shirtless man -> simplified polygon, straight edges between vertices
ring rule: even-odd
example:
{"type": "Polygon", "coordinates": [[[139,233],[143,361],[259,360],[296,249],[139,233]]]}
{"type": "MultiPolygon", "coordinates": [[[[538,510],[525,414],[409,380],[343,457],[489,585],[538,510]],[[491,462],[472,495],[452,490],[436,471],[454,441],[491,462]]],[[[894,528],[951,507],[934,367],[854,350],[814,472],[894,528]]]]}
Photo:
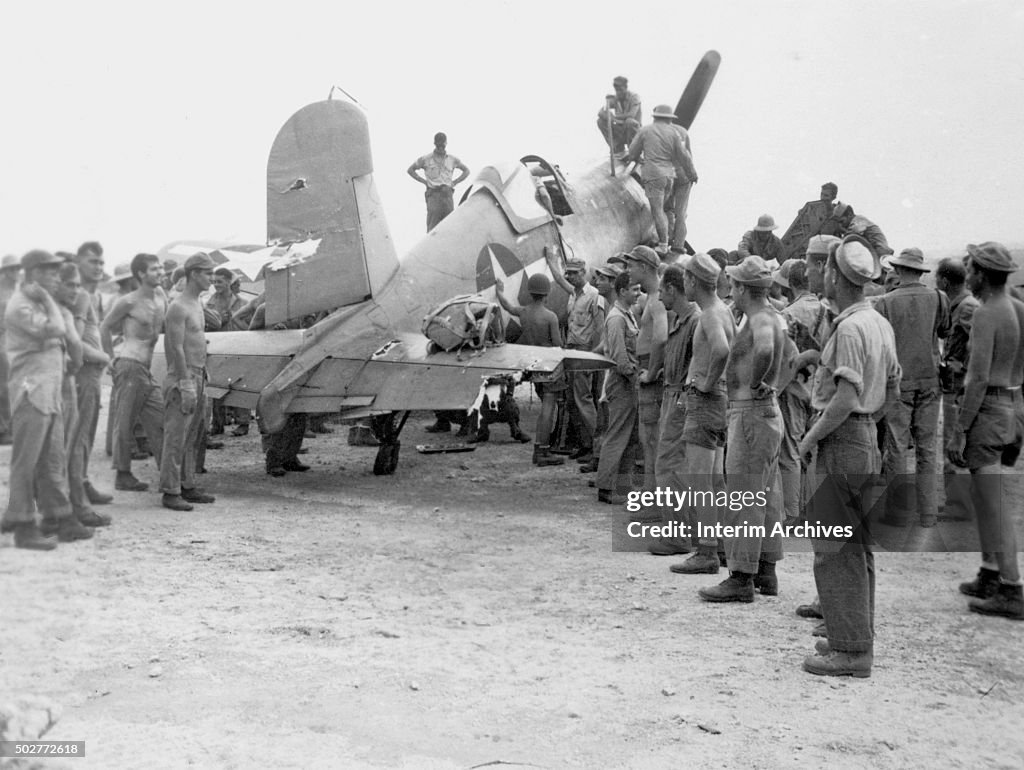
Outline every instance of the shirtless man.
{"type": "MultiPolygon", "coordinates": [[[[696,491],[711,490],[721,485],[723,454],[726,436],[726,392],[723,377],[736,331],[732,313],[717,294],[717,283],[721,269],[714,259],[703,253],[697,253],[686,263],[684,281],[686,299],[697,303],[701,311],[693,333],[692,356],[686,379],[684,395],[686,414],[683,436],[689,485],[696,491]]],[[[719,568],[718,541],[714,538],[697,539],[698,550],[685,561],[671,566],[670,571],[680,574],[717,574],[719,568]]],[[[695,507],[691,512],[689,524],[714,525],[711,513],[695,507]]]]}
{"type": "Polygon", "coordinates": [[[164,405],[163,446],[160,468],[160,486],[163,506],[172,510],[189,511],[194,507],[189,503],[212,503],[216,498],[202,492],[195,484],[196,447],[200,431],[205,431],[205,378],[206,348],[204,312],[199,296],[210,288],[215,264],[206,253],[198,252],[186,260],[184,268],[186,282],[184,291],[169,305],[165,320],[164,345],[168,371],[163,386],[164,405]]]}
{"type": "MultiPolygon", "coordinates": [[[[736,307],[745,315],[735,338],[726,369],[726,383],[729,401],[726,471],[730,496],[738,492],[754,494],[772,489],[767,506],[749,505],[736,512],[729,506],[729,526],[748,524],[752,529],[763,526],[768,534],[774,525],[782,522],[782,508],[776,479],[783,427],[775,392],[784,358],[786,335],[781,317],[767,300],[773,275],[762,257],[749,256],[738,265],[725,268],[733,284],[732,293],[736,307]]],[[[765,595],[777,595],[779,589],[774,564],[782,558],[781,538],[754,534],[744,537],[726,537],[725,548],[730,576],[719,585],[699,590],[700,598],[710,602],[753,602],[755,586],[765,595]]]]}
{"type": "Polygon", "coordinates": [[[1002,481],[1000,465],[1013,466],[1019,455],[1024,425],[1024,404],[1021,392],[1024,369],[1024,304],[1008,295],[1006,288],[1007,275],[1017,269],[1005,247],[998,243],[987,242],[977,246],[968,244],[967,286],[981,301],[974,314],[970,336],[968,365],[963,399],[956,430],[947,447],[950,462],[970,470],[983,561],[976,580],[959,586],[960,592],[976,598],[969,601],[969,610],[982,614],[1003,616],[1015,620],[1024,620],[1024,603],[1013,512],[1002,501],[1002,481]]]}
{"type": "Polygon", "coordinates": [[[149,486],[132,475],[131,461],[135,440],[134,429],[136,424],[141,424],[159,468],[163,444],[163,402],[159,388],[150,371],[155,344],[163,327],[168,302],[161,286],[163,273],[158,257],[150,254],[137,254],[131,262],[131,274],[139,285],[137,289],[119,298],[101,324],[101,338],[104,349],[113,359],[112,369],[113,387],[112,403],[117,405],[117,412],[114,416],[113,462],[116,489],[126,491],[145,491],[149,486]],[[124,341],[118,356],[114,358],[112,330],[118,327],[122,329],[124,341]]]}

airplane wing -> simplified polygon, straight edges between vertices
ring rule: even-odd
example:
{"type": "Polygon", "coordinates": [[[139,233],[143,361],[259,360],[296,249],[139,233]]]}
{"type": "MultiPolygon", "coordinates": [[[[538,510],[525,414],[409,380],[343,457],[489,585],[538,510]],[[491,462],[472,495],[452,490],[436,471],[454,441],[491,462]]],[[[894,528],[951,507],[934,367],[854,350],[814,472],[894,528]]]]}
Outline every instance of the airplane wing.
{"type": "MultiPolygon", "coordinates": [[[[430,352],[427,337],[414,333],[404,334],[386,343],[368,356],[325,351],[309,344],[309,335],[302,330],[225,332],[208,335],[208,394],[216,398],[225,396],[225,405],[261,410],[261,417],[272,431],[282,424],[288,413],[342,412],[346,417],[414,410],[469,409],[476,402],[483,384],[489,376],[514,373],[544,377],[556,376],[560,371],[597,370],[613,366],[606,357],[583,351],[508,344],[458,352],[430,352]],[[318,363],[300,360],[310,352],[320,359],[318,363]]],[[[162,356],[154,371],[162,368],[162,356]]]]}

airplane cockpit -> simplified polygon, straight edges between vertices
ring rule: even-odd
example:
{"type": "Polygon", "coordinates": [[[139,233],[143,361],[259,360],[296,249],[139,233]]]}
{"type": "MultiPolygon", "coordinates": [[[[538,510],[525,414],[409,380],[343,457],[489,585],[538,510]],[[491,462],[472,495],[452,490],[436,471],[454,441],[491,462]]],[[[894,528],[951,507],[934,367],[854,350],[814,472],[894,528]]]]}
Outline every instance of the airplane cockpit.
{"type": "Polygon", "coordinates": [[[519,162],[483,167],[460,200],[461,206],[477,194],[486,194],[492,197],[505,214],[516,231],[522,233],[548,223],[553,219],[560,221],[564,217],[574,215],[572,191],[558,167],[535,155],[523,156],[519,162]]]}

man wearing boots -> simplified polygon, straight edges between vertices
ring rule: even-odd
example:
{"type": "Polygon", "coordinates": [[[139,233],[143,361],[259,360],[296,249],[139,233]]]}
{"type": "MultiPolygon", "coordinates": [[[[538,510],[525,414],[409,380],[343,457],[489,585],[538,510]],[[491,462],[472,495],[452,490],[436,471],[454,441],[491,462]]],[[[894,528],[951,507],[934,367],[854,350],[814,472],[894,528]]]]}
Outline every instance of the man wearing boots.
{"type": "Polygon", "coordinates": [[[827,259],[824,280],[825,296],[836,303],[839,313],[816,370],[812,392],[812,407],[818,416],[800,443],[799,453],[806,461],[817,448],[816,476],[820,484],[808,503],[808,520],[852,526],[853,538],[813,539],[815,580],[828,639],[817,644],[817,654],[804,659],[803,669],[815,675],[869,677],[873,661],[875,571],[870,535],[866,530],[868,512],[865,496],[881,466],[874,421],[890,402],[898,398],[900,374],[893,326],[874,310],[864,294],[864,287],[881,273],[878,258],[867,243],[857,236],[847,236],[827,259]]]}
{"type": "Polygon", "coordinates": [[[963,400],[955,432],[947,448],[949,459],[956,465],[969,468],[982,554],[982,565],[975,580],[960,585],[959,590],[970,597],[969,610],[1024,621],[1024,598],[1018,560],[1014,513],[1003,501],[1001,466],[1013,466],[1018,458],[1024,438],[1024,404],[1021,387],[1024,377],[1024,304],[1009,295],[1006,289],[1007,277],[1017,268],[1003,244],[987,242],[977,246],[968,244],[967,286],[981,302],[975,313],[970,334],[970,351],[963,400]]]}
{"type": "Polygon", "coordinates": [[[210,287],[215,264],[207,254],[200,252],[186,259],[184,268],[186,280],[184,291],[169,305],[165,321],[164,344],[167,366],[167,375],[163,386],[164,404],[164,439],[161,460],[160,486],[163,506],[175,511],[191,511],[193,503],[212,503],[216,499],[197,488],[195,480],[197,443],[205,429],[205,378],[206,348],[204,310],[198,297],[210,287]]]}
{"type": "Polygon", "coordinates": [[[753,602],[755,587],[764,595],[778,595],[778,585],[774,566],[782,557],[782,537],[770,534],[774,526],[782,522],[781,490],[775,489],[783,427],[776,392],[784,355],[786,335],[781,317],[767,299],[772,280],[772,271],[761,257],[753,256],[725,269],[732,282],[732,294],[736,308],[745,315],[738,329],[726,367],[728,410],[727,448],[725,470],[730,498],[741,492],[754,499],[759,492],[767,492],[767,505],[749,504],[737,511],[730,506],[727,524],[738,528],[747,523],[753,534],[724,538],[729,577],[719,585],[699,590],[700,597],[707,602],[753,602]],[[762,527],[767,531],[762,537],[755,530],[762,527]]]}
{"type": "MultiPolygon", "coordinates": [[[[668,265],[662,278],[658,297],[664,308],[672,313],[664,353],[664,388],[660,413],[655,475],[657,487],[681,491],[686,489],[686,444],[683,432],[685,427],[686,413],[684,386],[693,351],[693,335],[701,313],[697,304],[686,299],[684,266],[687,260],[684,256],[682,264],[668,265]]],[[[672,555],[689,553],[691,549],[687,540],[662,537],[648,548],[653,555],[672,555]]],[[[663,523],[668,524],[678,519],[678,514],[667,508],[663,513],[663,523]]]]}
{"type": "Polygon", "coordinates": [[[16,547],[48,551],[56,547],[56,540],[41,535],[35,519],[36,508],[46,517],[56,519],[58,539],[68,541],[91,538],[92,530],[74,519],[68,497],[67,458],[65,451],[61,391],[64,367],[64,340],[68,328],[51,293],[57,290],[59,268],[63,261],[48,252],[33,249],[20,261],[24,272],[23,284],[12,295],[5,311],[6,349],[9,365],[8,387],[12,413],[11,421],[12,443],[9,504],[0,524],[0,532],[14,532],[16,547]]]}
{"type": "Polygon", "coordinates": [[[639,370],[636,352],[637,324],[631,310],[636,301],[638,290],[626,272],[615,279],[616,301],[605,322],[605,355],[615,362],[615,366],[607,371],[606,389],[609,411],[609,420],[602,446],[597,475],[598,501],[610,504],[624,502],[625,498],[616,495],[621,461],[632,435],[637,416],[637,406],[635,386],[639,370]]]}
{"type": "MultiPolygon", "coordinates": [[[[736,331],[732,312],[718,296],[717,288],[721,267],[710,255],[699,253],[687,260],[684,270],[685,297],[699,306],[701,311],[694,328],[691,363],[685,380],[684,399],[686,412],[682,437],[685,443],[687,484],[698,490],[711,490],[717,488],[722,477],[722,449],[725,445],[727,401],[723,377],[736,331]]],[[[671,571],[678,574],[717,574],[719,569],[718,542],[714,537],[697,540],[698,551],[685,561],[670,566],[671,571]]],[[[702,510],[694,508],[690,513],[688,523],[711,526],[714,522],[702,510]]]]}
{"type": "Polygon", "coordinates": [[[115,472],[115,490],[144,491],[149,487],[133,475],[131,467],[133,450],[136,444],[135,425],[141,424],[159,467],[161,463],[163,440],[163,402],[159,388],[150,371],[156,342],[163,328],[167,305],[166,298],[161,288],[162,272],[158,257],[148,254],[137,254],[131,262],[131,274],[139,284],[131,293],[118,298],[101,324],[101,337],[108,354],[113,355],[112,330],[121,326],[124,341],[113,363],[113,402],[119,406],[114,417],[113,461],[115,472]]]}

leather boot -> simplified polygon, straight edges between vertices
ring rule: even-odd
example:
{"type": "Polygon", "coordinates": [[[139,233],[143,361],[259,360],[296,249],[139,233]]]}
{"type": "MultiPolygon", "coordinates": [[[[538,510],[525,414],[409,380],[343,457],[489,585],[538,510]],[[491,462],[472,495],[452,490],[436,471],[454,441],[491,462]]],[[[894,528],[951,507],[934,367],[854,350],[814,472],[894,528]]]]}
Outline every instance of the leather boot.
{"type": "Polygon", "coordinates": [[[15,547],[31,550],[54,550],[57,546],[57,538],[43,536],[34,522],[11,525],[6,531],[14,530],[15,547]]]}
{"type": "Polygon", "coordinates": [[[84,508],[74,512],[75,517],[83,526],[96,528],[95,527],[109,526],[113,519],[108,515],[99,514],[89,508],[84,508]]]}
{"type": "Polygon", "coordinates": [[[1024,585],[1013,585],[1000,582],[996,593],[986,599],[972,599],[969,603],[969,610],[981,614],[1005,617],[1014,620],[1024,620],[1024,585]]]}
{"type": "Polygon", "coordinates": [[[684,561],[670,566],[670,571],[677,574],[717,574],[720,567],[717,554],[700,549],[694,554],[684,561]]]}
{"type": "Polygon", "coordinates": [[[758,572],[755,576],[753,582],[754,586],[762,595],[771,596],[777,596],[779,592],[778,589],[778,580],[775,570],[775,563],[760,560],[758,567],[758,572]]]}
{"type": "Polygon", "coordinates": [[[987,599],[995,595],[999,589],[999,571],[981,567],[976,578],[972,581],[959,584],[959,590],[962,594],[983,599],[987,599]]]}
{"type": "Polygon", "coordinates": [[[870,678],[874,655],[870,652],[847,652],[829,649],[828,653],[823,655],[820,654],[806,657],[803,664],[804,671],[821,676],[851,676],[857,678],[870,678]]]}
{"type": "Polygon", "coordinates": [[[516,423],[514,426],[510,426],[512,439],[520,443],[528,443],[532,441],[532,437],[522,431],[516,423]]]}
{"type": "Polygon", "coordinates": [[[559,466],[564,464],[564,458],[555,456],[551,454],[549,445],[543,445],[535,444],[532,462],[539,467],[559,466]]]}
{"type": "Polygon", "coordinates": [[[86,496],[89,502],[94,505],[100,505],[109,504],[114,500],[113,496],[96,490],[89,481],[85,481],[83,485],[86,496]]]}
{"type": "Polygon", "coordinates": [[[733,571],[728,578],[717,585],[699,590],[699,597],[705,601],[718,603],[733,602],[749,603],[754,601],[754,593],[753,574],[733,571]]]}
{"type": "Polygon", "coordinates": [[[148,488],[148,484],[139,480],[129,471],[117,471],[115,478],[115,489],[122,491],[131,491],[135,492],[146,491],[148,488]]]}
{"type": "Polygon", "coordinates": [[[63,518],[59,520],[57,531],[57,539],[61,542],[72,542],[72,541],[89,539],[93,537],[93,529],[83,525],[72,515],[63,518]]]}

